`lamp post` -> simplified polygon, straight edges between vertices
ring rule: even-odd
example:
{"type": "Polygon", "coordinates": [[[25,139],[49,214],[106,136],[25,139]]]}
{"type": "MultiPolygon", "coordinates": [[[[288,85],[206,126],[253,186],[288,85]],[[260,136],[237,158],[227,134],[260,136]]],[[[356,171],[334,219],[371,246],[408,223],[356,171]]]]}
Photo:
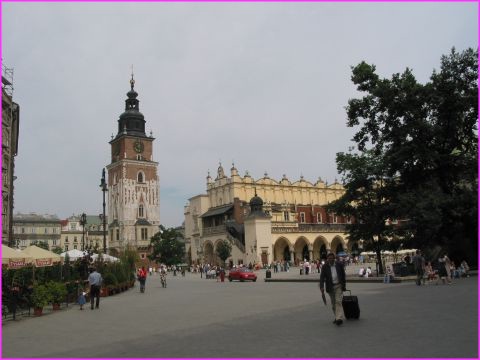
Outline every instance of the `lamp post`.
{"type": "Polygon", "coordinates": [[[83,213],[81,215],[80,221],[80,225],[84,226],[83,227],[82,238],[82,251],[86,250],[85,249],[85,226],[87,222],[86,215],[87,214],[83,213]]]}
{"type": "Polygon", "coordinates": [[[103,168],[102,171],[102,175],[100,187],[103,194],[103,211],[102,215],[103,225],[103,253],[106,254],[106,226],[105,205],[105,192],[108,191],[107,186],[105,179],[105,168],[103,168]]]}

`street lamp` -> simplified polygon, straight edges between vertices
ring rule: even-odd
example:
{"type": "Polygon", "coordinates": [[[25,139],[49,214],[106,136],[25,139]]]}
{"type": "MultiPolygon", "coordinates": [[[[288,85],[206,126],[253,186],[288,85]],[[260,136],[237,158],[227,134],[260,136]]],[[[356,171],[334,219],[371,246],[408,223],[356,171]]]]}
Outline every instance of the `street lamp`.
{"type": "Polygon", "coordinates": [[[107,186],[105,179],[105,168],[103,168],[102,171],[102,175],[100,187],[103,194],[103,212],[102,216],[103,224],[103,253],[106,254],[106,226],[105,205],[105,192],[108,191],[107,186]]]}
{"type": "Polygon", "coordinates": [[[84,226],[83,227],[82,240],[82,251],[85,250],[85,226],[87,222],[86,215],[87,214],[83,213],[81,215],[80,221],[80,225],[84,226]]]}

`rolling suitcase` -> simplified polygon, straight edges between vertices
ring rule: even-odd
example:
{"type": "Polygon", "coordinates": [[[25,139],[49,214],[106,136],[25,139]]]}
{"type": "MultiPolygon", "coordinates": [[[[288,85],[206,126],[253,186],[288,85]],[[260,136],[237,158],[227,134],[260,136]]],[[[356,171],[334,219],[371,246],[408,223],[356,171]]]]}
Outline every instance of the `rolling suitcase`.
{"type": "Polygon", "coordinates": [[[344,295],[342,300],[342,304],[344,312],[346,319],[358,319],[360,315],[360,310],[357,296],[352,296],[350,290],[346,290],[351,294],[349,295],[344,295]]]}

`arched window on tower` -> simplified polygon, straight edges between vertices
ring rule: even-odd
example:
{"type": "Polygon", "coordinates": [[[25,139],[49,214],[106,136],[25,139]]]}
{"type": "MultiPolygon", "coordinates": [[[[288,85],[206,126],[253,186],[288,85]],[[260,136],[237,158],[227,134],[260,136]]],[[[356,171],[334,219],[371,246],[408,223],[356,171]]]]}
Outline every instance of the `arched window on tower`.
{"type": "Polygon", "coordinates": [[[144,176],[143,172],[139,171],[137,175],[137,182],[139,183],[143,183],[144,181],[144,176]]]}
{"type": "Polygon", "coordinates": [[[144,216],[144,208],[142,204],[140,204],[138,210],[138,216],[139,218],[143,218],[144,216]]]}

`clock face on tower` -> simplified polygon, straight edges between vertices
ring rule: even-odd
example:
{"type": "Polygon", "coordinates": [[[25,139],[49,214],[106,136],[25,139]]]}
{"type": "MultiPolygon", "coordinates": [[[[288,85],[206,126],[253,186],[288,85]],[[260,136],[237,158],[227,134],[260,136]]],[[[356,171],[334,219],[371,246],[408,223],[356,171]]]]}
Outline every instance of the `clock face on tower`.
{"type": "Polygon", "coordinates": [[[140,140],[136,140],[138,141],[135,141],[134,146],[134,150],[138,153],[142,153],[144,149],[144,145],[140,140]]]}

